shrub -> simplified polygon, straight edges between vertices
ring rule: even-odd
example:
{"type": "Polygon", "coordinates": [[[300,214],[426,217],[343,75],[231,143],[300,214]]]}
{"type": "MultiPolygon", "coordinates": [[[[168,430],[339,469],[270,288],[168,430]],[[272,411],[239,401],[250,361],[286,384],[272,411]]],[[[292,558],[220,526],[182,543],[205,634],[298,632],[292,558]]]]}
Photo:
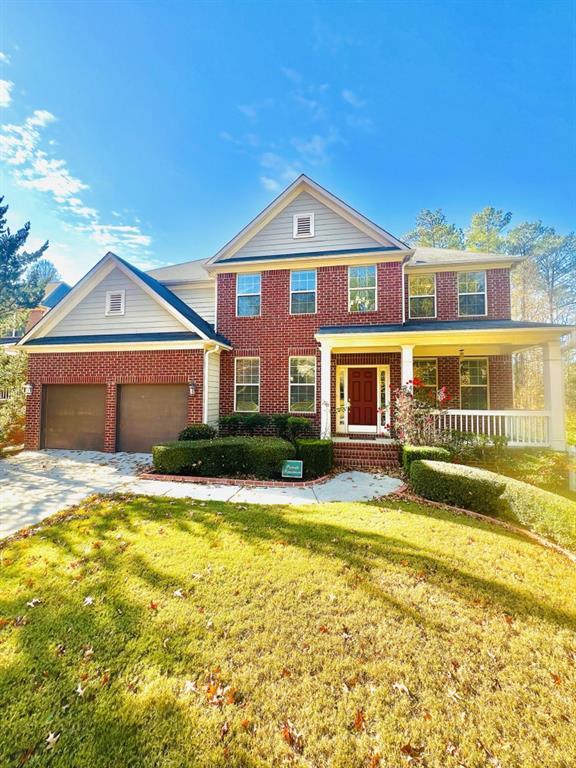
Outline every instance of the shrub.
{"type": "Polygon", "coordinates": [[[470,467],[420,459],[412,462],[410,466],[410,482],[415,491],[425,498],[472,510],[485,514],[492,514],[497,515],[501,508],[499,500],[505,488],[505,478],[480,471],[470,467]],[[484,477],[486,473],[492,477],[484,477]]]}
{"type": "Polygon", "coordinates": [[[402,448],[402,464],[405,471],[409,474],[411,463],[417,460],[424,459],[447,462],[451,460],[449,451],[443,448],[435,446],[422,446],[404,445],[402,448]]]}
{"type": "Polygon", "coordinates": [[[210,425],[202,423],[200,424],[191,424],[179,433],[178,438],[179,441],[210,440],[216,437],[216,429],[210,425]]]}
{"type": "Polygon", "coordinates": [[[263,430],[270,425],[270,418],[267,414],[257,413],[251,413],[253,414],[248,414],[243,417],[243,422],[242,427],[249,435],[253,435],[256,431],[263,430]]]}
{"type": "Polygon", "coordinates": [[[244,421],[244,415],[242,414],[233,413],[231,414],[223,415],[218,418],[219,430],[222,434],[229,435],[235,435],[239,433],[244,421]]]}
{"type": "Polygon", "coordinates": [[[521,524],[569,549],[576,550],[576,503],[566,498],[511,478],[477,468],[431,461],[420,460],[411,463],[410,479],[415,491],[426,498],[459,506],[486,514],[493,514],[502,519],[521,524]]]}
{"type": "Polygon", "coordinates": [[[331,440],[323,439],[297,439],[295,443],[298,454],[298,458],[303,461],[304,475],[305,478],[314,478],[328,473],[332,469],[333,463],[333,444],[331,440]]]}
{"type": "Polygon", "coordinates": [[[287,440],[288,436],[288,419],[293,417],[289,413],[273,414],[271,419],[276,429],[278,436],[287,440]]]}
{"type": "Polygon", "coordinates": [[[282,462],[295,456],[296,450],[291,444],[278,438],[254,437],[227,437],[210,440],[180,441],[153,446],[153,461],[155,469],[161,474],[182,474],[215,477],[252,476],[264,479],[272,478],[280,474],[282,462]]]}
{"type": "Polygon", "coordinates": [[[289,416],[287,420],[287,425],[288,439],[295,441],[299,436],[309,432],[312,426],[312,422],[309,418],[296,416],[289,416]]]}

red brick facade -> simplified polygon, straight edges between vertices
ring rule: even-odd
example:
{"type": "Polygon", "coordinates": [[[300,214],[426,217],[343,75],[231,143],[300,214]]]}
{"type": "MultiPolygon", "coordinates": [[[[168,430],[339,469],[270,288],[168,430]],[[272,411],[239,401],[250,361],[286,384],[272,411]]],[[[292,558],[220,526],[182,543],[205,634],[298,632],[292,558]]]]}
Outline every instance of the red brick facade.
{"type": "Polygon", "coordinates": [[[35,450],[41,447],[41,419],[42,385],[53,384],[106,384],[105,450],[112,453],[116,447],[116,418],[118,385],[123,384],[155,383],[162,384],[195,382],[197,388],[194,396],[190,396],[188,402],[188,423],[202,422],[203,382],[203,350],[155,350],[151,351],[98,352],[30,354],[28,364],[28,381],[34,385],[32,394],[28,398],[26,420],[26,448],[35,450]]]}
{"type": "MultiPolygon", "coordinates": [[[[444,320],[448,321],[459,320],[488,319],[511,319],[511,299],[510,270],[506,268],[486,269],[487,314],[483,316],[475,316],[460,317],[458,313],[458,296],[457,271],[436,272],[436,307],[437,316],[428,320],[444,320]]],[[[408,288],[409,274],[422,274],[424,273],[406,272],[405,277],[405,305],[406,319],[410,320],[409,305],[409,292],[408,288]]],[[[426,319],[418,319],[417,322],[426,322],[426,319]]]]}

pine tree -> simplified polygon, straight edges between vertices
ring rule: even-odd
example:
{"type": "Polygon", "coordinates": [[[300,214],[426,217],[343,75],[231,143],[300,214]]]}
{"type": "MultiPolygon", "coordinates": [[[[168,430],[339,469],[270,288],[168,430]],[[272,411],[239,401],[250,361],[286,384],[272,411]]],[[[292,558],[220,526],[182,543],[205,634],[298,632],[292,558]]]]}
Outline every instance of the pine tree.
{"type": "Polygon", "coordinates": [[[404,236],[404,240],[412,246],[445,248],[462,249],[464,244],[464,236],[462,230],[447,222],[446,217],[442,209],[431,210],[423,209],[417,214],[415,228],[404,236]]]}

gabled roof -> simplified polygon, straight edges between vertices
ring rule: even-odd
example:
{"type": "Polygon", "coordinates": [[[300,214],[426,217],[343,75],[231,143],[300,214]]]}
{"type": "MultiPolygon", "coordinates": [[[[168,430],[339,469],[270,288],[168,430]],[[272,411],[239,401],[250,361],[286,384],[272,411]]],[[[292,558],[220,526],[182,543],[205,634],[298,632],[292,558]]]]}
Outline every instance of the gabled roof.
{"type": "Polygon", "coordinates": [[[245,227],[207,262],[208,268],[224,260],[229,261],[237,251],[289,204],[302,192],[307,192],[384,246],[392,247],[401,251],[411,251],[410,247],[379,226],[311,179],[302,173],[295,181],[291,184],[245,227]]]}
{"type": "Polygon", "coordinates": [[[66,295],[70,292],[71,286],[64,282],[54,283],[48,284],[47,289],[42,299],[39,303],[39,306],[51,309],[66,295]]]}
{"type": "Polygon", "coordinates": [[[148,271],[147,274],[164,283],[183,282],[212,282],[214,278],[206,269],[207,259],[199,259],[153,269],[148,271]]]}
{"type": "MultiPolygon", "coordinates": [[[[190,307],[165,286],[149,275],[143,272],[112,252],[108,252],[56,305],[43,316],[39,322],[30,329],[20,341],[20,345],[24,345],[37,337],[44,327],[53,325],[53,321],[57,321],[66,314],[67,305],[71,309],[78,304],[97,282],[98,274],[105,271],[106,275],[114,264],[134,277],[136,282],[143,286],[167,309],[180,320],[187,329],[201,338],[229,346],[229,342],[222,336],[216,333],[213,326],[205,320],[190,307]]],[[[104,333],[100,338],[105,339],[104,333]]]]}

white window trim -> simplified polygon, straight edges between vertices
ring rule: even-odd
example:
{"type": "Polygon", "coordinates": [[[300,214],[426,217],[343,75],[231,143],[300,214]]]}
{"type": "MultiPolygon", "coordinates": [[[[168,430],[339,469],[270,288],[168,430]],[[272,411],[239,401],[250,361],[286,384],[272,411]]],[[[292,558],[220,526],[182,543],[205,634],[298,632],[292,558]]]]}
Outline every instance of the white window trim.
{"type": "Polygon", "coordinates": [[[422,275],[418,274],[414,275],[410,274],[408,277],[408,311],[409,319],[435,319],[437,316],[437,290],[436,273],[425,273],[422,275]],[[434,294],[415,295],[411,295],[410,290],[410,284],[413,277],[419,277],[432,274],[434,281],[434,294]],[[416,298],[429,298],[432,296],[434,304],[434,312],[432,316],[413,315],[411,309],[411,299],[416,298]]]}
{"type": "Polygon", "coordinates": [[[293,215],[293,239],[300,239],[311,238],[315,236],[315,230],[314,211],[309,213],[302,213],[293,215]],[[304,234],[299,234],[297,230],[298,230],[298,218],[305,218],[310,217],[310,233],[304,234]]]}
{"type": "Polygon", "coordinates": [[[488,289],[487,270],[462,270],[457,273],[458,315],[458,316],[467,318],[474,317],[486,317],[488,313],[488,289]],[[474,292],[460,292],[459,283],[459,278],[461,274],[468,274],[471,273],[484,273],[484,291],[474,292]],[[460,310],[460,297],[470,295],[484,295],[484,312],[479,314],[462,314],[460,310]]]}
{"type": "Polygon", "coordinates": [[[105,316],[115,317],[125,315],[125,289],[115,290],[106,291],[105,306],[105,316]],[[114,312],[110,311],[110,299],[112,295],[118,295],[119,293],[121,296],[121,312],[114,312]]]}
{"type": "MultiPolygon", "coordinates": [[[[317,357],[314,355],[293,355],[289,357],[288,374],[288,413],[291,414],[314,415],[317,411],[317,369],[318,368],[317,361],[317,357]],[[291,359],[306,358],[314,360],[314,410],[310,411],[301,411],[291,410],[291,386],[299,386],[299,384],[293,384],[290,379],[291,359]]],[[[312,385],[303,385],[307,387],[312,385]]]]}
{"type": "MultiPolygon", "coordinates": [[[[261,387],[261,359],[257,356],[238,356],[234,358],[234,412],[243,413],[255,413],[260,412],[261,392],[260,385],[261,387]],[[237,360],[258,360],[258,384],[257,382],[258,390],[258,407],[256,411],[246,410],[242,411],[237,408],[237,388],[238,384],[237,379],[237,360]]],[[[242,386],[257,386],[254,384],[239,384],[242,386]]]]}
{"type": "Polygon", "coordinates": [[[296,316],[303,316],[317,314],[317,296],[318,292],[317,277],[317,269],[312,269],[290,270],[289,299],[289,314],[296,316]],[[292,290],[292,275],[296,272],[314,272],[315,278],[314,291],[314,312],[309,312],[305,313],[299,312],[293,312],[292,307],[292,298],[293,294],[302,293],[310,293],[310,290],[292,290]]]}
{"type": "Polygon", "coordinates": [[[251,317],[257,317],[261,316],[262,308],[262,279],[261,272],[251,272],[249,273],[241,273],[237,274],[236,279],[236,317],[240,317],[244,318],[251,317]],[[245,275],[259,275],[260,281],[260,291],[253,293],[248,293],[238,294],[238,288],[239,282],[238,278],[240,274],[245,275]],[[254,315],[240,315],[238,310],[239,308],[239,298],[247,296],[259,296],[260,299],[259,304],[259,312],[254,315]]]}
{"type": "Polygon", "coordinates": [[[430,385],[423,384],[423,388],[429,389],[434,386],[435,392],[435,403],[438,399],[438,392],[439,388],[438,381],[438,377],[439,373],[438,368],[438,357],[427,356],[429,357],[413,357],[413,364],[414,378],[418,378],[415,370],[416,366],[415,364],[420,361],[431,362],[435,362],[435,381],[434,385],[430,385]]]}
{"type": "Polygon", "coordinates": [[[378,311],[378,264],[363,264],[358,265],[348,265],[348,313],[356,315],[370,314],[378,311]],[[361,267],[373,267],[375,271],[375,287],[367,289],[370,290],[374,290],[375,294],[375,304],[374,309],[362,312],[351,310],[351,290],[363,290],[361,289],[351,289],[350,284],[350,277],[351,269],[361,267]]]}
{"type": "Polygon", "coordinates": [[[459,402],[461,410],[482,410],[480,409],[464,409],[462,406],[462,379],[461,372],[462,362],[469,360],[482,360],[486,362],[486,372],[487,370],[486,384],[467,384],[466,387],[471,388],[486,388],[487,392],[486,406],[486,410],[490,410],[490,362],[488,357],[476,356],[468,356],[460,358],[459,369],[459,402]]]}
{"type": "Polygon", "coordinates": [[[343,434],[350,434],[356,431],[378,433],[379,426],[383,434],[388,434],[388,430],[382,430],[382,425],[390,424],[391,418],[390,364],[377,365],[350,364],[352,365],[336,365],[336,371],[334,401],[336,405],[336,433],[343,434]],[[377,368],[377,409],[380,413],[380,425],[377,424],[374,428],[370,426],[364,426],[349,428],[348,421],[349,404],[348,385],[348,371],[353,368],[377,368]],[[385,375],[385,402],[382,402],[381,374],[385,375]],[[339,388],[341,377],[343,377],[344,400],[341,399],[339,388]]]}

